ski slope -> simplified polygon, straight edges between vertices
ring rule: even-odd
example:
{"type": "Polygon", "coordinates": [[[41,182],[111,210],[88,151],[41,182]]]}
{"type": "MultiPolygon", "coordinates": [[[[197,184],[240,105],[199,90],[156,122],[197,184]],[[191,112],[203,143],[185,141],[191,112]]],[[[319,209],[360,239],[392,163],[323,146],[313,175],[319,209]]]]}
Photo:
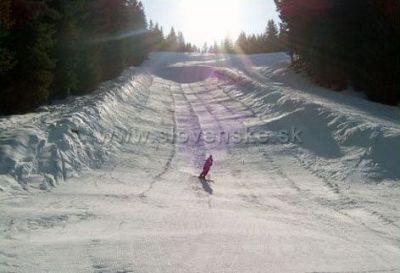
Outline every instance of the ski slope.
{"type": "Polygon", "coordinates": [[[314,85],[288,68],[288,58],[284,53],[248,56],[232,55],[223,56],[168,53],[156,53],[142,67],[129,69],[117,80],[105,83],[93,94],[41,108],[37,113],[0,118],[0,272],[94,272],[98,273],[167,272],[400,272],[400,152],[400,137],[399,108],[370,103],[350,90],[343,93],[328,91],[314,85]],[[215,158],[208,182],[200,182],[197,178],[206,157],[211,154],[215,158]]]}

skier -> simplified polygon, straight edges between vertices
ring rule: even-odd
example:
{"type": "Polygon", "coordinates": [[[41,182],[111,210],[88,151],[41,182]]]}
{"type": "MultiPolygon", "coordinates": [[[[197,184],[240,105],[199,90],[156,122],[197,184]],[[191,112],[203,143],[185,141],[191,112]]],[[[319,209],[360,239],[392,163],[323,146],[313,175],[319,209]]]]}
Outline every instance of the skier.
{"type": "Polygon", "coordinates": [[[203,167],[203,172],[200,174],[199,178],[201,179],[205,179],[210,169],[213,164],[213,159],[211,154],[210,156],[206,161],[203,167]]]}

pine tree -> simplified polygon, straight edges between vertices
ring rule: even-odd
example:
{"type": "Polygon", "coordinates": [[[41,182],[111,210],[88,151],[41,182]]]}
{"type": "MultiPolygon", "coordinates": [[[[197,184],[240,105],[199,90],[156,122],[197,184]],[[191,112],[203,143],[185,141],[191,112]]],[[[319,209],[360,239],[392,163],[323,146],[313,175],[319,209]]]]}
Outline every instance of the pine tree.
{"type": "Polygon", "coordinates": [[[241,32],[236,42],[235,46],[237,50],[236,50],[237,52],[246,54],[250,53],[248,46],[249,48],[247,37],[245,33],[246,32],[241,32]]]}
{"type": "Polygon", "coordinates": [[[175,51],[178,49],[178,40],[174,27],[172,27],[169,34],[168,35],[166,39],[166,46],[168,50],[175,51]]]}
{"type": "Polygon", "coordinates": [[[215,40],[214,43],[212,47],[212,52],[210,49],[211,53],[217,54],[220,54],[221,52],[221,51],[217,42],[215,40]]]}
{"type": "Polygon", "coordinates": [[[12,69],[16,65],[15,60],[15,56],[11,48],[7,48],[7,40],[10,34],[10,29],[14,23],[11,17],[12,0],[4,0],[0,2],[0,79],[2,77],[1,73],[4,73],[12,69]]]}
{"type": "Polygon", "coordinates": [[[202,47],[202,50],[201,51],[203,54],[208,52],[209,50],[209,48],[207,42],[205,42],[202,47]]]}
{"type": "Polygon", "coordinates": [[[154,31],[154,24],[152,20],[150,20],[149,23],[149,28],[148,26],[149,31],[154,31]]]}
{"type": "Polygon", "coordinates": [[[279,36],[278,38],[279,33],[278,28],[274,20],[269,20],[267,24],[267,26],[264,36],[265,34],[265,44],[266,52],[273,52],[279,50],[279,36]]]}
{"type": "Polygon", "coordinates": [[[391,104],[397,104],[400,100],[399,68],[400,64],[399,58],[399,31],[400,3],[396,0],[384,0],[380,1],[370,0],[337,1],[329,0],[310,1],[292,0],[275,0],[283,22],[286,27],[287,42],[294,55],[294,60],[299,64],[320,84],[335,90],[342,90],[350,83],[358,90],[363,90],[371,100],[391,104]]]}
{"type": "Polygon", "coordinates": [[[53,98],[64,98],[73,92],[78,89],[78,82],[77,69],[79,62],[79,53],[77,49],[78,41],[82,38],[79,23],[79,15],[83,7],[83,1],[72,1],[54,0],[51,2],[51,7],[56,10],[59,14],[55,21],[55,45],[52,54],[56,62],[56,66],[54,72],[54,80],[51,89],[53,98]]]}
{"type": "Polygon", "coordinates": [[[142,63],[147,57],[150,51],[149,45],[145,42],[148,35],[148,27],[143,5],[140,1],[133,0],[129,0],[127,3],[125,15],[126,15],[126,24],[124,28],[124,31],[131,34],[127,38],[125,42],[125,46],[128,53],[126,63],[128,65],[138,65],[142,63]]]}
{"type": "MultiPolygon", "coordinates": [[[[146,39],[148,34],[148,27],[142,3],[135,0],[75,0],[71,1],[51,0],[2,0],[0,4],[0,83],[2,87],[0,91],[0,112],[8,113],[29,111],[42,104],[48,102],[48,98],[63,98],[70,94],[81,94],[95,89],[102,80],[112,79],[130,65],[140,64],[147,56],[149,49],[146,39]]],[[[162,31],[156,29],[158,33],[162,40],[162,31]]]]}
{"type": "Polygon", "coordinates": [[[228,36],[227,35],[222,43],[222,47],[221,45],[223,51],[225,52],[223,53],[231,54],[235,53],[234,50],[234,46],[232,41],[230,37],[228,36]]]}
{"type": "Polygon", "coordinates": [[[268,20],[267,26],[265,34],[267,39],[273,40],[278,38],[278,34],[279,34],[277,26],[274,20],[270,19],[272,20],[268,20]]]}
{"type": "Polygon", "coordinates": [[[49,22],[57,14],[49,8],[48,1],[18,0],[13,0],[8,9],[8,16],[13,24],[8,26],[8,37],[2,41],[2,48],[10,51],[12,50],[15,61],[14,65],[1,73],[1,77],[0,82],[2,86],[0,96],[0,112],[7,113],[29,111],[42,104],[48,101],[49,93],[49,88],[53,79],[52,71],[55,64],[51,58],[49,52],[53,45],[54,26],[49,22]]]}
{"type": "Polygon", "coordinates": [[[99,36],[99,26],[97,22],[96,4],[97,0],[83,0],[83,5],[79,15],[78,21],[80,28],[81,35],[76,46],[78,57],[78,64],[76,73],[78,80],[78,85],[76,90],[72,90],[71,94],[77,95],[86,93],[96,88],[102,79],[102,69],[100,61],[100,57],[102,49],[102,43],[97,40],[99,36]]]}
{"type": "MultiPolygon", "coordinates": [[[[184,52],[186,51],[186,45],[185,40],[183,36],[183,33],[181,32],[179,32],[177,38],[177,51],[184,52]]],[[[191,48],[190,50],[188,50],[190,53],[191,48]]]]}

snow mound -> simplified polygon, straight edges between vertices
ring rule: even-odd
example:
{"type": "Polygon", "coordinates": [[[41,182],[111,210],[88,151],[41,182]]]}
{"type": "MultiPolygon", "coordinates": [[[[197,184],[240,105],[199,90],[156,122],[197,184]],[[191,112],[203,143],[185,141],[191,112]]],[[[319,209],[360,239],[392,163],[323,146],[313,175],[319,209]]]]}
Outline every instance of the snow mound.
{"type": "Polygon", "coordinates": [[[17,190],[21,188],[27,189],[31,188],[46,189],[70,177],[77,176],[82,170],[99,167],[108,157],[110,153],[118,143],[114,142],[107,146],[103,145],[107,132],[116,126],[122,131],[130,125],[122,119],[142,104],[152,80],[150,75],[130,69],[123,74],[118,80],[104,83],[95,93],[84,97],[74,98],[62,104],[41,108],[41,112],[18,116],[0,118],[0,128],[2,128],[0,138],[0,190],[17,190]]]}
{"type": "MultiPolygon", "coordinates": [[[[289,69],[287,57],[282,54],[267,54],[263,56],[264,62],[270,64],[261,69],[255,66],[245,67],[239,70],[229,68],[219,69],[218,73],[228,80],[221,86],[229,96],[236,98],[249,108],[254,109],[257,115],[256,119],[248,123],[252,131],[267,131],[274,132],[287,131],[291,128],[296,128],[302,132],[302,143],[286,143],[286,148],[308,169],[315,174],[334,183],[346,180],[357,182],[400,182],[400,169],[397,165],[400,161],[400,125],[398,121],[400,114],[398,107],[391,107],[367,101],[362,98],[334,92],[314,85],[289,69]],[[269,55],[273,61],[267,60],[269,55]]],[[[253,63],[252,59],[260,56],[249,56],[248,63],[253,63]]]]}

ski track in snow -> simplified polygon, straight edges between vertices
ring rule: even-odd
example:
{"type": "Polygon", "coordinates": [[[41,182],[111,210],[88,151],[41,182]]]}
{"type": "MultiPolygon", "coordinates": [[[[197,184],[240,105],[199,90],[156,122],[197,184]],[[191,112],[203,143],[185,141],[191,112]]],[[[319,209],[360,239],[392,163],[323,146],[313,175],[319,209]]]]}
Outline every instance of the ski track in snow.
{"type": "Polygon", "coordinates": [[[104,84],[95,94],[45,108],[41,112],[1,119],[0,161],[0,272],[85,272],[108,273],[149,272],[313,272],[318,273],[349,272],[400,272],[399,173],[393,164],[400,156],[391,152],[400,146],[400,126],[393,116],[398,116],[398,108],[379,105],[318,88],[286,69],[288,57],[283,54],[244,56],[223,56],[158,53],[140,68],[127,70],[118,80],[104,84]],[[262,143],[209,142],[200,132],[211,132],[218,136],[248,129],[275,132],[295,125],[304,130],[304,143],[262,143]],[[211,154],[215,160],[209,181],[201,183],[197,178],[206,157],[211,154]],[[151,134],[146,143],[131,140],[143,131],[151,134]],[[178,137],[182,131],[190,135],[189,141],[183,142],[178,137]],[[171,137],[165,142],[159,134],[171,137]]]}

